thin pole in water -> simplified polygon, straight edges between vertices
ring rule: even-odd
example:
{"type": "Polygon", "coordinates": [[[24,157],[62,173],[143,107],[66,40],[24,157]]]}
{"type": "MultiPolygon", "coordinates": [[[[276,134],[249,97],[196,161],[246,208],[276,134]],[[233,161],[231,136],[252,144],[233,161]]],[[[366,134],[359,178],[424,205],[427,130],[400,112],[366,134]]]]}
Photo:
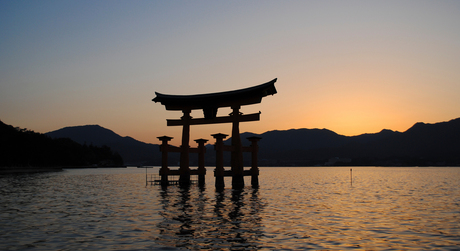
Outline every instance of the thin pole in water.
{"type": "Polygon", "coordinates": [[[146,175],[146,187],[148,185],[147,172],[147,166],[145,167],[146,175]]]}
{"type": "Polygon", "coordinates": [[[350,168],[350,180],[351,186],[353,182],[352,169],[352,168],[350,168]]]}

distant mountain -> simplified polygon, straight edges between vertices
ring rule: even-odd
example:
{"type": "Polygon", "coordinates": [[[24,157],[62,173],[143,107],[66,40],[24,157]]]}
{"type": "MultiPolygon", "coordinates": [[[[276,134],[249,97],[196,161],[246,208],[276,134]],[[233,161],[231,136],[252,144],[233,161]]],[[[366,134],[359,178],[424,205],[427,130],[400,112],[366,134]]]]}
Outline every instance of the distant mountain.
{"type": "MultiPolygon", "coordinates": [[[[384,129],[380,133],[370,134],[364,134],[356,136],[348,136],[340,135],[327,129],[292,129],[280,131],[278,130],[270,131],[260,134],[249,133],[247,132],[241,134],[243,145],[248,145],[250,144],[246,137],[257,136],[262,138],[259,142],[259,161],[261,165],[276,166],[301,166],[322,165],[330,159],[339,156],[348,156],[348,154],[341,153],[350,147],[357,145],[369,144],[395,135],[399,135],[402,133],[384,129]]],[[[231,138],[225,141],[226,145],[231,145],[231,138]]],[[[249,154],[245,160],[250,158],[249,154]]],[[[246,160],[247,164],[249,164],[249,160],[246,160]]]]}
{"type": "MultiPolygon", "coordinates": [[[[261,152],[277,152],[281,150],[293,151],[298,150],[307,150],[329,148],[340,147],[349,144],[355,143],[355,144],[371,142],[385,138],[392,135],[396,135],[401,133],[388,130],[382,130],[381,132],[373,134],[364,134],[356,136],[348,136],[340,135],[327,129],[289,129],[291,130],[279,131],[278,130],[270,131],[260,134],[246,133],[240,134],[244,142],[247,137],[254,136],[261,137],[260,146],[261,152]]],[[[226,141],[227,144],[231,144],[231,138],[226,141]]]]}
{"type": "Polygon", "coordinates": [[[85,125],[83,126],[67,127],[47,133],[45,134],[53,138],[69,138],[81,144],[90,145],[101,146],[105,145],[109,147],[114,151],[118,152],[123,158],[125,165],[159,165],[161,162],[161,156],[158,145],[145,143],[134,139],[130,137],[123,137],[110,130],[97,125],[85,125]]]}
{"type": "Polygon", "coordinates": [[[355,151],[354,156],[361,157],[367,154],[382,159],[394,159],[398,158],[410,165],[456,165],[460,164],[460,117],[451,121],[432,124],[417,123],[402,134],[396,136],[385,138],[371,144],[360,146],[355,151]]]}
{"type": "MultiPolygon", "coordinates": [[[[314,129],[316,133],[307,137],[303,137],[297,134],[300,130],[292,130],[277,132],[275,138],[267,133],[255,136],[261,136],[259,157],[269,165],[321,165],[327,162],[332,158],[347,160],[347,163],[334,163],[342,165],[361,165],[406,166],[447,165],[456,166],[460,165],[460,117],[451,121],[432,124],[417,123],[406,131],[401,133],[388,130],[384,130],[375,134],[366,134],[349,137],[314,129]],[[310,141],[320,141],[320,144],[308,143],[310,141]]],[[[303,136],[309,134],[304,132],[303,136]]]]}
{"type": "MultiPolygon", "coordinates": [[[[285,166],[340,165],[380,165],[384,166],[445,165],[455,166],[460,165],[460,118],[451,121],[432,124],[417,123],[405,132],[398,132],[385,129],[376,134],[364,134],[356,136],[345,136],[326,129],[294,129],[281,131],[277,130],[258,134],[246,132],[241,134],[243,145],[250,145],[246,138],[252,136],[258,136],[262,138],[259,142],[259,165],[264,166],[285,166]]],[[[144,143],[129,137],[122,137],[107,129],[96,125],[86,126],[68,127],[46,134],[54,138],[66,137],[83,144],[106,145],[121,155],[127,165],[161,165],[161,153],[157,145],[144,143]]],[[[206,160],[206,165],[212,167],[215,163],[215,153],[212,145],[214,141],[210,140],[211,145],[207,145],[206,160]]],[[[170,165],[177,165],[179,160],[179,154],[170,152],[169,161],[170,165]]],[[[190,154],[190,165],[196,165],[197,161],[196,154],[190,154]]],[[[229,165],[230,153],[225,152],[225,164],[229,165]]],[[[245,164],[250,165],[250,154],[245,154],[245,164]]],[[[231,137],[225,141],[226,145],[231,145],[231,137]]]]}

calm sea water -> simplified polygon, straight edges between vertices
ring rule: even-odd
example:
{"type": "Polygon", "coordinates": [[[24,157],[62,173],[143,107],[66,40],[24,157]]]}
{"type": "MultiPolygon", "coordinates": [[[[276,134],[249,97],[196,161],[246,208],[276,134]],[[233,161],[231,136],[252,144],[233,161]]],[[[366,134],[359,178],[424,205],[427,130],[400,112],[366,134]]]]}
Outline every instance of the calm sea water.
{"type": "MultiPolygon", "coordinates": [[[[208,171],[207,183],[204,189],[194,186],[184,190],[172,185],[166,189],[145,184],[145,169],[93,169],[67,170],[57,173],[18,175],[0,177],[0,250],[178,250],[182,249],[235,250],[300,250],[307,249],[320,250],[460,250],[460,168],[401,168],[353,167],[352,176],[349,167],[286,168],[261,168],[259,190],[247,187],[240,191],[229,188],[221,192],[215,192],[212,171],[208,171]]],[[[148,173],[157,173],[157,169],[148,169],[148,173]]],[[[231,179],[226,179],[226,186],[231,185],[231,179]]]]}

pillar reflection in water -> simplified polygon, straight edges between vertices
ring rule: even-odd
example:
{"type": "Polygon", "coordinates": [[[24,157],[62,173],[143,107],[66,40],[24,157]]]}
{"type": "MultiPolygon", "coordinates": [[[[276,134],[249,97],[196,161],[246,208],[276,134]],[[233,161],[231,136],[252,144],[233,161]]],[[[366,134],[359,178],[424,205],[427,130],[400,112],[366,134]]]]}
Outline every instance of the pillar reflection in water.
{"type": "Polygon", "coordinates": [[[247,250],[256,250],[262,246],[260,239],[263,234],[263,228],[261,224],[261,213],[263,209],[263,204],[258,196],[259,194],[257,189],[248,188],[237,190],[227,189],[219,191],[208,191],[203,187],[201,188],[193,186],[188,188],[169,187],[161,191],[161,196],[162,212],[160,213],[163,219],[158,225],[160,235],[154,239],[158,244],[169,247],[182,247],[193,250],[202,248],[213,249],[240,248],[247,250]]]}

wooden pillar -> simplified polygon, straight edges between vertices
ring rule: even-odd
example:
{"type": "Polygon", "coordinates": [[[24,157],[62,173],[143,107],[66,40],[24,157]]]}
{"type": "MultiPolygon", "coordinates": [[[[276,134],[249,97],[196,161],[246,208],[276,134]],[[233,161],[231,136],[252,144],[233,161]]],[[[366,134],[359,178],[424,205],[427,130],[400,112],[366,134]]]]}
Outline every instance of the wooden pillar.
{"type": "Polygon", "coordinates": [[[186,185],[184,186],[190,185],[190,178],[189,157],[190,147],[189,143],[190,139],[190,121],[192,117],[190,115],[191,110],[189,109],[185,109],[181,112],[183,112],[183,117],[182,115],[181,119],[183,122],[182,140],[180,157],[179,180],[179,184],[182,185],[186,185]]]}
{"type": "Polygon", "coordinates": [[[214,171],[215,181],[215,186],[217,189],[221,189],[225,187],[224,178],[224,169],[223,150],[224,146],[223,143],[223,139],[227,137],[229,135],[219,133],[211,135],[216,139],[215,147],[216,153],[216,167],[214,171]]]}
{"type": "Polygon", "coordinates": [[[162,153],[162,165],[159,171],[159,175],[161,176],[161,184],[162,186],[166,186],[169,184],[168,179],[169,170],[168,165],[168,141],[169,141],[174,138],[166,136],[162,136],[157,138],[162,141],[162,144],[160,146],[160,150],[162,153]]]}
{"type": "Polygon", "coordinates": [[[239,189],[244,187],[244,178],[243,173],[244,169],[243,162],[243,156],[242,147],[239,129],[240,115],[241,115],[239,111],[240,107],[239,104],[231,107],[234,111],[231,113],[232,119],[232,146],[231,159],[232,181],[232,187],[235,189],[239,189]]]}
{"type": "Polygon", "coordinates": [[[251,184],[253,188],[255,188],[259,187],[259,182],[258,177],[259,173],[258,164],[258,141],[262,138],[254,136],[253,137],[249,137],[247,138],[251,143],[252,150],[251,173],[251,184]]]}
{"type": "Polygon", "coordinates": [[[206,169],[205,168],[205,151],[206,153],[205,143],[209,140],[203,139],[198,139],[194,141],[198,143],[198,182],[199,186],[204,186],[205,182],[206,169]]]}

